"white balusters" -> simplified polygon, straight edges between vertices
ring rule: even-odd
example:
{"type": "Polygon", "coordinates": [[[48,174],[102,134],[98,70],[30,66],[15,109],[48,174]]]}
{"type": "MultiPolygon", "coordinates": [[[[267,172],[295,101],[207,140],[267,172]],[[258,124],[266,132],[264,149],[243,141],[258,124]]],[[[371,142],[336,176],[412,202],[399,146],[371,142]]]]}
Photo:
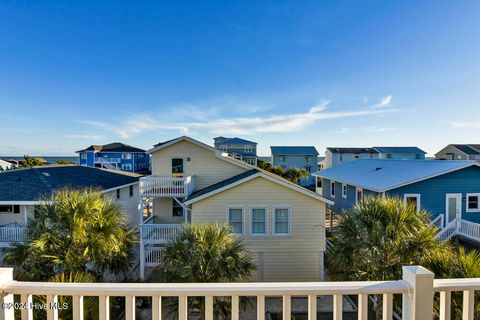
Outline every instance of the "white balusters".
{"type": "Polygon", "coordinates": [[[161,320],[162,316],[162,297],[160,296],[152,296],[152,319],[155,320],[161,320]]]}
{"type": "Polygon", "coordinates": [[[358,297],[358,319],[361,320],[368,320],[368,294],[359,294],[358,297]]]}
{"type": "Polygon", "coordinates": [[[128,320],[135,320],[135,296],[126,296],[125,299],[125,319],[128,320]]]}
{"type": "Polygon", "coordinates": [[[84,318],[84,298],[83,296],[79,296],[75,295],[77,296],[73,296],[73,320],[83,320],[84,318]]]}
{"type": "Polygon", "coordinates": [[[462,319],[465,320],[473,320],[474,318],[474,290],[464,290],[463,293],[463,315],[462,319]]]}
{"type": "Polygon", "coordinates": [[[382,318],[384,320],[392,320],[393,314],[393,295],[391,294],[383,294],[382,318]]]}
{"type": "Polygon", "coordinates": [[[333,297],[333,319],[336,320],[342,320],[343,314],[343,298],[341,294],[335,294],[333,297]]]}
{"type": "Polygon", "coordinates": [[[99,319],[102,320],[108,320],[111,318],[110,317],[109,296],[99,296],[99,319]]]}
{"type": "Polygon", "coordinates": [[[263,295],[258,295],[257,298],[257,320],[265,320],[265,296],[263,295]]]}
{"type": "Polygon", "coordinates": [[[284,295],[283,298],[283,320],[291,320],[291,296],[289,295],[284,295]]]}
{"type": "Polygon", "coordinates": [[[308,296],[308,320],[316,320],[317,318],[317,296],[312,294],[308,296]]]}
{"type": "Polygon", "coordinates": [[[441,291],[440,294],[440,320],[450,320],[451,316],[451,292],[449,291],[441,291]]]}
{"type": "Polygon", "coordinates": [[[213,320],[213,296],[212,296],[209,295],[205,297],[205,320],[213,320]]]}
{"type": "Polygon", "coordinates": [[[179,307],[178,309],[179,315],[178,319],[181,320],[187,320],[188,316],[188,297],[186,296],[179,296],[178,299],[179,307]]]}
{"type": "Polygon", "coordinates": [[[47,303],[47,320],[58,320],[58,296],[56,295],[47,295],[46,299],[47,303]]]}
{"type": "Polygon", "coordinates": [[[140,192],[141,196],[164,197],[168,197],[177,196],[182,197],[190,195],[194,188],[194,181],[193,177],[165,177],[149,176],[147,177],[140,178],[140,192]]]}

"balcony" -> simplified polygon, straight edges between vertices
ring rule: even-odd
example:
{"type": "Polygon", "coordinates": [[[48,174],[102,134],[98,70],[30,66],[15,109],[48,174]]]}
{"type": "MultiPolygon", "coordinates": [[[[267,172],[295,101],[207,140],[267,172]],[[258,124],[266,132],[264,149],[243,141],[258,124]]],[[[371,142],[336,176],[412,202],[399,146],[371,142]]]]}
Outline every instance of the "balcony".
{"type": "Polygon", "coordinates": [[[194,176],[180,177],[168,177],[150,176],[140,178],[140,195],[143,197],[188,197],[194,190],[194,176]]]}
{"type": "Polygon", "coordinates": [[[121,158],[117,158],[99,157],[95,157],[95,163],[121,163],[121,158]]]}
{"type": "Polygon", "coordinates": [[[391,319],[397,314],[394,310],[394,295],[403,296],[400,318],[410,320],[424,320],[433,318],[434,293],[439,292],[439,319],[450,319],[451,302],[451,292],[463,292],[463,319],[474,319],[474,292],[480,290],[480,279],[454,279],[434,280],[434,274],[422,267],[416,266],[403,267],[403,276],[401,280],[393,281],[347,282],[261,283],[54,283],[13,281],[13,269],[0,267],[0,285],[2,289],[0,315],[0,319],[14,319],[14,296],[18,297],[20,302],[19,306],[22,319],[33,319],[46,310],[48,319],[58,319],[58,309],[53,307],[57,302],[59,296],[71,296],[73,302],[71,308],[73,319],[84,319],[84,297],[98,297],[99,319],[110,320],[110,297],[124,297],[125,303],[122,312],[127,320],[136,319],[136,297],[151,297],[151,319],[159,320],[166,315],[171,318],[168,309],[162,309],[162,297],[176,297],[178,314],[174,318],[185,320],[189,318],[189,297],[204,297],[204,320],[214,320],[214,297],[230,297],[231,319],[236,320],[240,319],[239,297],[254,297],[257,306],[251,306],[251,312],[256,313],[256,319],[265,320],[267,316],[265,298],[280,297],[284,300],[281,308],[284,319],[292,319],[292,297],[304,297],[306,301],[306,314],[309,320],[317,320],[317,298],[323,296],[333,297],[333,319],[342,319],[343,309],[343,300],[348,296],[357,296],[358,319],[368,320],[368,295],[379,295],[383,300],[383,319],[391,319]],[[46,296],[47,305],[41,309],[31,304],[33,296],[46,296]]]}
{"type": "Polygon", "coordinates": [[[7,227],[0,227],[0,247],[10,247],[12,242],[24,242],[25,240],[26,232],[26,228],[24,227],[11,227],[5,226],[7,227]]]}
{"type": "Polygon", "coordinates": [[[145,223],[140,225],[140,235],[141,241],[145,244],[165,244],[171,239],[175,238],[178,234],[181,228],[182,224],[155,224],[145,223]]]}

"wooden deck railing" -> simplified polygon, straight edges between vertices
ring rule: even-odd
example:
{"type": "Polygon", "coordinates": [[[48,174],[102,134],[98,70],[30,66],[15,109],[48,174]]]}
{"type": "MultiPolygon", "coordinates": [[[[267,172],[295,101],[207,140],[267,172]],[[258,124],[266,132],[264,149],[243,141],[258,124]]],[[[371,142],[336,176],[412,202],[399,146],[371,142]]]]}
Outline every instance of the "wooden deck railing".
{"type": "MultiPolygon", "coordinates": [[[[205,304],[204,319],[214,320],[214,297],[231,297],[231,319],[239,320],[239,298],[243,296],[256,297],[256,319],[264,320],[266,314],[265,297],[283,297],[282,315],[284,320],[290,320],[292,315],[291,298],[299,296],[308,297],[308,320],[317,320],[317,296],[333,296],[333,320],[342,320],[343,296],[358,295],[358,319],[367,320],[368,312],[368,296],[374,294],[383,297],[383,319],[392,319],[393,305],[393,295],[403,295],[402,318],[408,320],[431,320],[433,316],[433,300],[435,292],[440,292],[440,320],[450,320],[451,292],[463,292],[463,320],[473,320],[474,294],[476,290],[480,290],[480,279],[458,279],[434,280],[433,273],[419,266],[403,267],[403,276],[401,280],[393,281],[349,282],[261,283],[110,283],[59,283],[21,282],[12,280],[13,270],[8,268],[0,269],[1,300],[0,319],[14,319],[14,295],[19,295],[21,303],[27,307],[21,310],[22,319],[33,319],[36,311],[28,307],[34,295],[46,295],[47,307],[58,301],[58,296],[72,296],[72,309],[73,319],[80,320],[84,318],[84,297],[99,297],[99,319],[104,320],[110,319],[109,297],[125,297],[124,313],[127,320],[135,319],[136,310],[135,297],[152,297],[151,318],[157,320],[162,319],[162,297],[178,297],[178,319],[184,320],[188,319],[188,297],[204,297],[205,304]]],[[[58,310],[54,308],[47,308],[47,320],[58,319],[58,310]]]]}
{"type": "Polygon", "coordinates": [[[140,178],[140,195],[144,197],[186,197],[190,195],[194,190],[194,176],[180,177],[168,177],[148,176],[146,177],[140,178]]]}
{"type": "Polygon", "coordinates": [[[24,242],[25,240],[26,232],[26,228],[24,227],[0,227],[0,242],[4,243],[19,242],[24,242]]]}

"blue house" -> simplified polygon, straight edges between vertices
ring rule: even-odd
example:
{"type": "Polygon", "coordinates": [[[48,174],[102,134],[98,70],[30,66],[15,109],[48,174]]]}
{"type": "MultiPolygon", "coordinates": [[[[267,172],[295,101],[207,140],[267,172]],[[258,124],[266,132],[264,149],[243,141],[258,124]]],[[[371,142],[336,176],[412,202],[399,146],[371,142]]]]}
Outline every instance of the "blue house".
{"type": "Polygon", "coordinates": [[[350,209],[365,197],[370,196],[386,195],[401,198],[406,203],[415,205],[419,209],[424,209],[432,213],[432,221],[442,214],[445,225],[457,219],[480,223],[480,163],[475,161],[407,160],[395,160],[374,159],[351,161],[313,174],[318,177],[317,192],[321,193],[324,197],[335,202],[330,208],[335,214],[350,209]]]}
{"type": "Polygon", "coordinates": [[[79,164],[85,166],[110,169],[136,173],[149,171],[150,162],[149,157],[144,150],[118,142],[102,145],[92,145],[85,149],[75,152],[79,154],[79,164]]]}
{"type": "Polygon", "coordinates": [[[318,153],[315,147],[311,146],[271,146],[272,160],[272,165],[276,166],[280,166],[286,169],[293,168],[298,168],[306,170],[309,174],[309,178],[299,180],[299,184],[305,187],[313,187],[315,183],[315,178],[310,174],[317,170],[318,162],[318,153]]]}

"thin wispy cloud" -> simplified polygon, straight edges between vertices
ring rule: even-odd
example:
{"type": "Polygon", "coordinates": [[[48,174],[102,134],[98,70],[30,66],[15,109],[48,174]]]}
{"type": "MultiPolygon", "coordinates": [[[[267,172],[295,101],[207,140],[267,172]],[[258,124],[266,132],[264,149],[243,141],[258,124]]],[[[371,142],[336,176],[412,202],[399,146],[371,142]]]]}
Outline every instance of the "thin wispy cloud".
{"type": "Polygon", "coordinates": [[[349,131],[348,128],[344,127],[342,127],[337,130],[330,133],[334,134],[341,134],[345,133],[349,131]]]}
{"type": "Polygon", "coordinates": [[[328,108],[330,101],[324,101],[312,107],[305,112],[289,114],[276,114],[264,116],[237,117],[227,118],[223,117],[217,118],[207,118],[199,120],[198,116],[189,122],[185,121],[168,121],[168,118],[156,117],[149,114],[134,115],[126,120],[116,124],[89,120],[82,122],[98,129],[104,130],[115,134],[122,138],[130,138],[143,132],[155,130],[171,130],[180,132],[182,134],[188,134],[192,131],[205,132],[212,134],[251,135],[266,133],[294,132],[298,132],[319,121],[384,114],[395,110],[388,107],[392,98],[389,96],[384,98],[377,104],[359,109],[355,110],[337,111],[330,111],[328,108]]]}
{"type": "Polygon", "coordinates": [[[476,120],[478,121],[452,121],[451,123],[451,127],[454,128],[480,128],[480,120],[476,120]]]}
{"type": "Polygon", "coordinates": [[[63,136],[66,138],[75,139],[96,140],[95,141],[107,139],[106,138],[104,135],[85,134],[67,134],[63,136]]]}
{"type": "Polygon", "coordinates": [[[386,132],[395,131],[396,129],[397,128],[389,127],[376,127],[372,126],[374,127],[367,127],[363,130],[366,132],[370,132],[368,133],[375,132],[386,132]]]}
{"type": "Polygon", "coordinates": [[[375,108],[382,108],[389,107],[391,105],[392,101],[392,94],[381,99],[381,101],[379,103],[372,106],[370,107],[375,108]]]}

